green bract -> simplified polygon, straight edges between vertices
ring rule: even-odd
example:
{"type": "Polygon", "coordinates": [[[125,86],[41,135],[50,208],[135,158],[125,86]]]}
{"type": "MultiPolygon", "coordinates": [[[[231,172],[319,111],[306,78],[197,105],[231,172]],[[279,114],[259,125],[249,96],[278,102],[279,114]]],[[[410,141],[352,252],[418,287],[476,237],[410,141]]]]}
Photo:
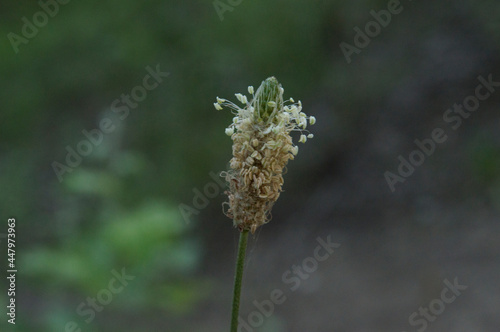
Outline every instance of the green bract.
{"type": "Polygon", "coordinates": [[[252,103],[255,110],[254,115],[258,121],[269,122],[269,120],[273,121],[277,112],[283,108],[283,89],[275,77],[270,77],[263,81],[256,93],[255,97],[252,103]]]}

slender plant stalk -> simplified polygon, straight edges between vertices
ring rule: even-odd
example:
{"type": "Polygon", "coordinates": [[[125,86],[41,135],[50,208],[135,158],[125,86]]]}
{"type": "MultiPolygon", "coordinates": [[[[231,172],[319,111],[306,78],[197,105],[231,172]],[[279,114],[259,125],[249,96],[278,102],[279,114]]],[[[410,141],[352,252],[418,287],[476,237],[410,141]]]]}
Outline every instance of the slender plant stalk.
{"type": "Polygon", "coordinates": [[[232,305],[231,332],[237,332],[240,300],[241,291],[242,285],[242,281],[244,266],[247,243],[248,236],[249,230],[243,230],[240,234],[238,251],[236,265],[235,277],[234,282],[233,301],[232,305]]]}

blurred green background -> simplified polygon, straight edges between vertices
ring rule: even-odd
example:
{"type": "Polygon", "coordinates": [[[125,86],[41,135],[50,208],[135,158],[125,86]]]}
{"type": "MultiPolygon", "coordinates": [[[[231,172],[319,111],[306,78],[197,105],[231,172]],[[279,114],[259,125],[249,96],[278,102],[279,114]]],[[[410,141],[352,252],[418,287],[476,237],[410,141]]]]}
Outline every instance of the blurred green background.
{"type": "MultiPolygon", "coordinates": [[[[17,318],[15,327],[7,323],[3,312],[0,331],[71,331],[71,321],[84,331],[227,331],[237,233],[221,211],[222,189],[186,220],[178,206],[193,206],[193,198],[215,179],[209,175],[225,170],[231,155],[231,141],[223,132],[232,119],[230,112],[214,110],[215,96],[230,98],[274,74],[283,85],[286,98],[301,99],[306,113],[317,117],[318,123],[309,129],[316,136],[302,147],[296,160],[289,164],[282,196],[273,210],[273,220],[251,239],[242,302],[243,317],[255,309],[251,301],[267,298],[273,288],[283,288],[282,273],[311,254],[317,238],[329,235],[342,245],[337,256],[321,264],[317,272],[255,331],[363,331],[416,330],[408,325],[408,315],[438,295],[443,278],[458,278],[471,287],[427,330],[432,331],[498,331],[499,277],[500,147],[499,92],[494,93],[455,131],[445,128],[449,138],[392,194],[384,178],[384,171],[396,172],[399,154],[405,157],[415,148],[413,140],[427,138],[435,127],[444,127],[443,112],[474,92],[479,74],[500,82],[500,4],[495,0],[440,2],[425,1],[401,2],[403,10],[348,63],[339,46],[342,41],[353,45],[354,27],[363,27],[373,18],[369,11],[386,9],[388,1],[242,1],[219,15],[212,1],[89,1],[60,4],[34,34],[13,48],[11,32],[22,37],[25,16],[30,23],[43,8],[35,1],[11,1],[0,4],[0,138],[0,187],[1,235],[7,232],[7,218],[16,217],[17,318]],[[76,167],[57,176],[53,162],[66,164],[67,148],[74,149],[107,118],[115,125],[76,167]],[[78,313],[78,305],[99,294],[122,269],[135,278],[93,316],[78,313]],[[127,114],[113,111],[113,102],[142,84],[149,68],[160,68],[165,77],[127,114]]],[[[1,290],[0,301],[4,309],[9,297],[1,290]]],[[[6,252],[6,237],[1,239],[1,253],[6,252]]]]}

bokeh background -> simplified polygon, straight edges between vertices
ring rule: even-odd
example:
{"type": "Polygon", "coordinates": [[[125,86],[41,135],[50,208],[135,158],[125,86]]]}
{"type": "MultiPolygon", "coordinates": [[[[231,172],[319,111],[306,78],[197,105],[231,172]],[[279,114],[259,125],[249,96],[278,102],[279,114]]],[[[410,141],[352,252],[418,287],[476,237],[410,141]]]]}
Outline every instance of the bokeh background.
{"type": "MultiPolygon", "coordinates": [[[[210,174],[225,170],[231,155],[231,140],[223,133],[233,115],[212,108],[216,96],[228,98],[274,74],[284,86],[286,96],[302,100],[306,113],[317,117],[317,124],[309,129],[316,137],[300,147],[298,158],[289,164],[283,192],[273,210],[273,221],[259,230],[249,241],[241,314],[245,319],[257,310],[252,301],[264,302],[275,288],[283,290],[287,300],[252,330],[265,332],[304,331],[330,332],[416,331],[408,317],[440,296],[446,278],[469,287],[423,330],[430,331],[497,332],[500,325],[500,222],[500,90],[493,93],[456,131],[443,121],[443,112],[473,93],[480,75],[500,82],[500,3],[495,0],[439,2],[427,1],[401,1],[402,11],[348,63],[339,46],[342,41],[352,45],[356,27],[363,29],[373,18],[369,11],[386,9],[389,1],[234,1],[220,17],[212,1],[171,1],[87,0],[59,4],[58,12],[40,27],[35,36],[13,48],[7,34],[22,35],[23,16],[31,22],[41,8],[36,1],[10,1],[0,4],[0,190],[2,274],[5,277],[7,217],[17,218],[17,325],[8,324],[2,311],[1,331],[73,331],[72,322],[82,331],[205,331],[228,331],[233,275],[238,233],[220,210],[225,197],[210,174]],[[428,138],[437,126],[444,129],[449,138],[392,193],[383,176],[386,171],[397,172],[399,154],[406,158],[416,147],[414,140],[428,138]],[[53,162],[65,163],[68,150],[86,139],[82,131],[95,129],[107,117],[115,127],[60,182],[53,169],[53,162]],[[341,246],[293,291],[282,279],[284,273],[313,254],[319,236],[341,246]],[[148,66],[170,74],[123,118],[111,109],[113,102],[143,82],[148,66]],[[135,277],[94,316],[77,310],[90,297],[103,296],[116,270],[135,277]],[[193,199],[207,187],[218,188],[214,198],[196,200],[201,206],[186,219],[178,206],[193,206],[193,199]]],[[[8,300],[6,278],[1,279],[0,303],[4,311],[8,300]]]]}

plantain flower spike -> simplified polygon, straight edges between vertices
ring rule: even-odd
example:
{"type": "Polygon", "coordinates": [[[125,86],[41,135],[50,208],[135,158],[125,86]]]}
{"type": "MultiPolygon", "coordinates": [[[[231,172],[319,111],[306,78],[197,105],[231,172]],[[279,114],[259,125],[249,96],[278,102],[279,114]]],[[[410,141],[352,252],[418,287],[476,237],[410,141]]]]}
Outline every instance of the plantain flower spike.
{"type": "Polygon", "coordinates": [[[298,146],[294,145],[290,133],[295,130],[300,132],[299,142],[305,143],[307,139],[314,137],[306,129],[308,122],[312,125],[317,121],[313,116],[309,117],[303,112],[300,99],[297,103],[291,98],[284,102],[283,97],[284,90],[275,77],[268,77],[260,86],[255,93],[252,86],[248,86],[248,91],[251,95],[251,102],[244,94],[235,94],[242,107],[224,99],[217,97],[217,102],[213,104],[218,111],[224,107],[231,109],[234,116],[233,121],[224,132],[233,139],[233,157],[230,162],[230,170],[222,173],[229,185],[229,191],[225,191],[230,201],[223,204],[228,207],[224,213],[233,220],[234,225],[241,231],[248,230],[254,233],[258,227],[270,221],[271,210],[282,190],[283,180],[282,173],[289,159],[294,159],[298,152],[298,146]]]}

